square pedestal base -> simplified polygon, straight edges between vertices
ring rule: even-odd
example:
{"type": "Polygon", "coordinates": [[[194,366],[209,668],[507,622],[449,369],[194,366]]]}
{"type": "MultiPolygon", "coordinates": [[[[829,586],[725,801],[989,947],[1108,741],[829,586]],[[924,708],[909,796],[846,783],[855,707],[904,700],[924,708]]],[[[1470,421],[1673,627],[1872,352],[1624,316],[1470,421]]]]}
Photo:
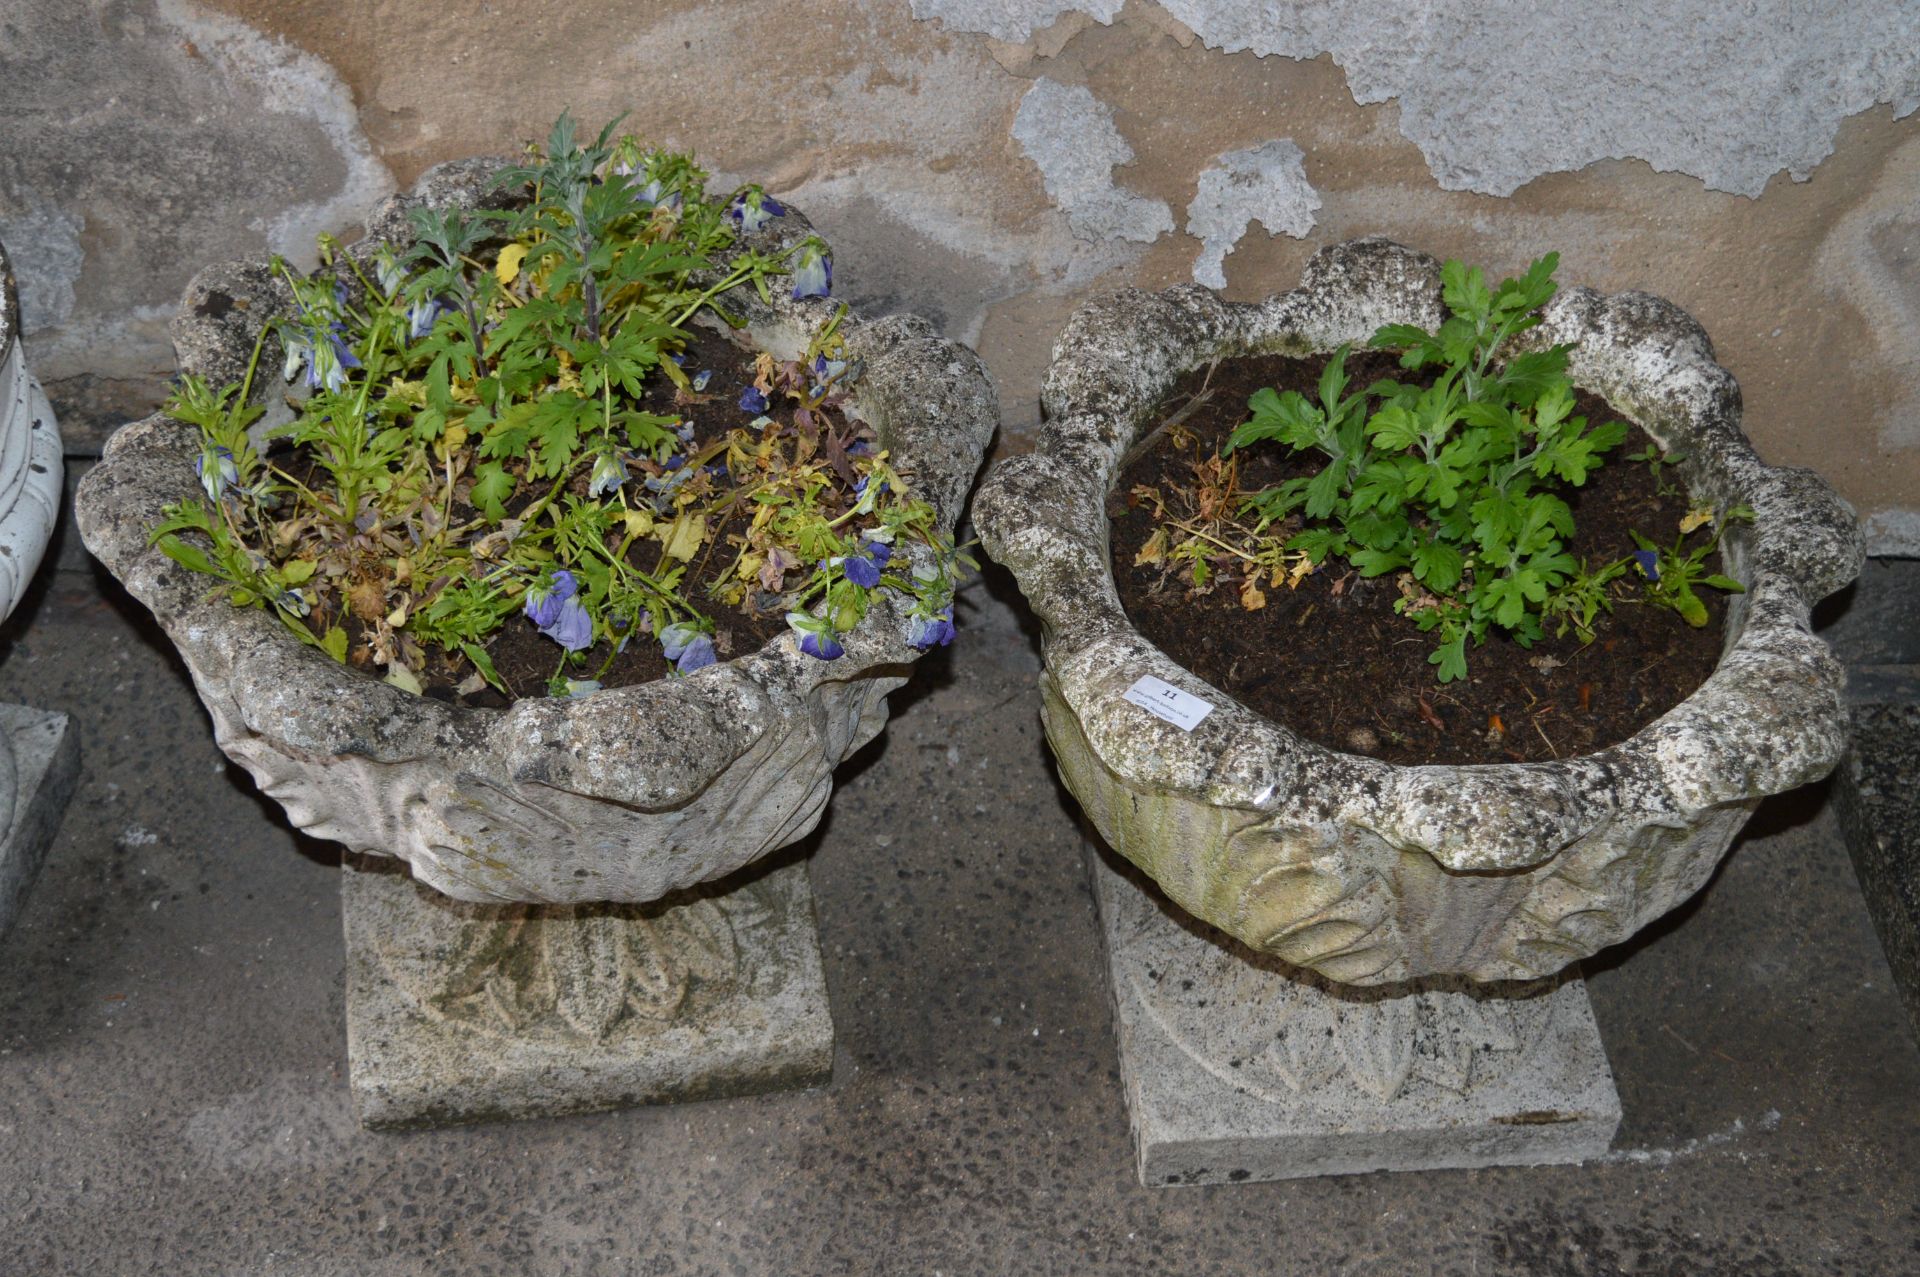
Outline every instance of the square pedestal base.
{"type": "Polygon", "coordinates": [[[1576,977],[1492,991],[1462,982],[1424,982],[1416,989],[1363,990],[1334,985],[1251,951],[1165,902],[1144,878],[1090,847],[1089,866],[1107,947],[1121,1067],[1143,1185],[1226,1183],[1363,1172],[1578,1162],[1606,1151],[1621,1118],[1618,1098],[1582,982],[1576,977]]]}
{"type": "Polygon", "coordinates": [[[17,914],[53,840],[80,773],[78,733],[64,714],[0,703],[0,731],[4,731],[13,756],[16,788],[11,824],[0,837],[0,936],[4,935],[17,914]]]}
{"type": "Polygon", "coordinates": [[[830,1078],[833,1038],[806,866],[800,862],[727,880],[726,890],[697,889],[646,905],[482,906],[455,902],[415,882],[394,862],[366,861],[343,872],[349,1067],[356,1110],[370,1129],[563,1114],[817,1085],[830,1078]]]}

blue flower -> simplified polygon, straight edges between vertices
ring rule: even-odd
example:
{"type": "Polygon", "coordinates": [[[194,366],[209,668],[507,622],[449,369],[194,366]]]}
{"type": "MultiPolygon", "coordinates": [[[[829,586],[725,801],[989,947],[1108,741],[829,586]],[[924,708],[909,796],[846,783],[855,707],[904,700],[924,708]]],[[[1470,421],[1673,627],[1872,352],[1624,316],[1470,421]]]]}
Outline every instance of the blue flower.
{"type": "Polygon", "coordinates": [[[872,559],[861,555],[852,555],[844,558],[841,566],[848,580],[857,586],[868,589],[878,586],[881,578],[881,567],[872,559]]]}
{"type": "Polygon", "coordinates": [[[909,621],[908,641],[911,646],[923,651],[950,644],[956,634],[952,618],[952,607],[949,605],[939,612],[929,616],[913,616],[909,621]]]}
{"type": "Polygon", "coordinates": [[[756,233],[773,217],[784,216],[787,210],[780,202],[758,190],[751,190],[736,196],[727,209],[727,215],[746,234],[756,233]]]}
{"type": "Polygon", "coordinates": [[[803,653],[823,661],[831,661],[842,657],[845,651],[827,620],[804,612],[795,611],[787,614],[786,619],[789,626],[799,637],[799,648],[803,653]]]}
{"type": "Polygon", "coordinates": [[[297,588],[282,589],[275,599],[276,606],[294,616],[304,617],[310,614],[312,604],[303,591],[297,588]]]}
{"type": "Polygon", "coordinates": [[[429,333],[441,315],[447,312],[447,308],[439,298],[429,298],[416,301],[409,306],[408,311],[409,334],[411,339],[418,340],[429,333]]]}
{"type": "Polygon", "coordinates": [[[682,420],[676,428],[675,433],[682,443],[692,443],[694,436],[694,427],[691,420],[682,420]]]}
{"type": "Polygon", "coordinates": [[[576,597],[569,597],[559,605],[558,614],[553,624],[539,627],[541,631],[568,651],[581,651],[591,646],[593,641],[593,622],[583,603],[576,597]]]}
{"type": "Polygon", "coordinates": [[[764,413],[768,407],[768,401],[764,393],[756,386],[748,386],[742,393],[739,400],[739,406],[743,411],[751,413],[764,413]]]}
{"type": "Polygon", "coordinates": [[[1655,582],[1659,581],[1658,558],[1656,551],[1645,549],[1640,549],[1633,552],[1633,556],[1644,576],[1651,581],[1655,582]]]}
{"type": "Polygon", "coordinates": [[[825,297],[830,294],[832,277],[831,260],[816,241],[809,241],[798,249],[792,272],[792,296],[795,300],[811,297],[825,297]]]}
{"type": "Polygon", "coordinates": [[[618,457],[610,453],[602,453],[596,459],[592,469],[588,486],[588,495],[596,498],[605,497],[621,487],[628,477],[625,465],[618,457]]]}
{"type": "Polygon", "coordinates": [[[695,622],[674,622],[657,631],[665,658],[670,661],[678,661],[693,642],[704,636],[701,627],[695,622]]]}
{"type": "Polygon", "coordinates": [[[211,440],[204,440],[201,453],[196,459],[196,471],[209,500],[217,502],[225,490],[238,487],[238,470],[231,451],[226,447],[212,444],[211,440]]]}
{"type": "Polygon", "coordinates": [[[377,285],[384,296],[388,299],[395,298],[405,281],[405,273],[394,257],[390,248],[383,244],[376,250],[375,261],[375,276],[377,285]]]}
{"type": "Polygon", "coordinates": [[[881,542],[868,540],[863,542],[855,554],[847,556],[842,560],[842,568],[849,582],[866,589],[872,589],[879,585],[882,571],[892,555],[891,546],[881,542]]]}
{"type": "Polygon", "coordinates": [[[699,372],[691,381],[691,387],[696,392],[704,391],[714,374],[711,369],[699,372]]]}
{"type": "Polygon", "coordinates": [[[682,674],[690,674],[700,669],[717,663],[718,658],[713,641],[709,636],[702,634],[685,646],[675,663],[677,671],[682,674]]]}
{"type": "Polygon", "coordinates": [[[572,599],[577,592],[578,586],[572,574],[564,569],[556,569],[547,583],[537,583],[528,588],[523,603],[524,614],[531,619],[540,630],[546,631],[558,621],[563,603],[572,599]]]}
{"type": "Polygon", "coordinates": [[[844,648],[831,633],[814,634],[810,633],[802,636],[799,643],[800,650],[806,654],[824,661],[830,661],[838,659],[844,655],[844,648]]]}

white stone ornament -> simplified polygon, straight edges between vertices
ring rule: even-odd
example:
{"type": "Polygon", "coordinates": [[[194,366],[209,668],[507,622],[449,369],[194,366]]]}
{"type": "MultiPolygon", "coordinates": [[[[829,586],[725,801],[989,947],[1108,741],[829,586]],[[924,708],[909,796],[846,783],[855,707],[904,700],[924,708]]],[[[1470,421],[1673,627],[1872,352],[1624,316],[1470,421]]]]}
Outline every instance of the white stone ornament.
{"type": "MultiPolygon", "coordinates": [[[[25,363],[15,277],[4,248],[0,248],[0,621],[11,615],[39,566],[57,521],[63,478],[61,441],[51,405],[25,363]]],[[[17,706],[0,706],[0,933],[4,933],[39,867],[78,774],[77,737],[70,732],[66,716],[17,706]]]]}

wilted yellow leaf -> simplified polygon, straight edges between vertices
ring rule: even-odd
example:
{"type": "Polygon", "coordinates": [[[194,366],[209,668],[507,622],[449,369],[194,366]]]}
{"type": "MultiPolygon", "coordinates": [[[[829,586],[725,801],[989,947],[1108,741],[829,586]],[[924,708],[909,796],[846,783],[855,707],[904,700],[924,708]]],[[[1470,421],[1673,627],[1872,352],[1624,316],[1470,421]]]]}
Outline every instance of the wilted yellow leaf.
{"type": "Polygon", "coordinates": [[[1166,529],[1162,528],[1155,531],[1137,553],[1134,560],[1134,566],[1144,566],[1163,562],[1168,543],[1168,534],[1166,529]]]}
{"type": "Polygon", "coordinates": [[[500,283],[504,286],[511,285],[520,272],[521,265],[527,253],[527,246],[520,244],[510,244],[501,250],[496,261],[495,274],[500,283]]]}
{"type": "Polygon", "coordinates": [[[704,517],[689,511],[679,515],[660,535],[665,554],[670,557],[690,562],[698,551],[706,536],[706,521],[704,517]]]}
{"type": "Polygon", "coordinates": [[[1242,583],[1240,591],[1240,602],[1243,609],[1251,611],[1266,607],[1267,600],[1265,594],[1259,589],[1257,574],[1247,576],[1242,583]]]}
{"type": "Polygon", "coordinates": [[[651,533],[655,525],[655,520],[651,511],[643,510],[628,510],[623,517],[626,534],[631,537],[642,537],[651,533]]]}
{"type": "Polygon", "coordinates": [[[1679,527],[1680,533],[1684,536],[1703,526],[1712,522],[1714,517],[1713,511],[1709,506],[1691,510],[1681,521],[1679,527]]]}
{"type": "Polygon", "coordinates": [[[417,696],[423,694],[423,688],[417,676],[405,666],[396,662],[390,666],[385,682],[417,696]]]}

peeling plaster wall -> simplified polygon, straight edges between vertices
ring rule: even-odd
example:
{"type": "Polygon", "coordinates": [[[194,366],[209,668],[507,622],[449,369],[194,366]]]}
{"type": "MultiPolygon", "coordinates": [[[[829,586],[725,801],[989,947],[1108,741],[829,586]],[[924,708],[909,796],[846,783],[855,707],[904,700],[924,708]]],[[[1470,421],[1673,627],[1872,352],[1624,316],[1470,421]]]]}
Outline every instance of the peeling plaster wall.
{"type": "Polygon", "coordinates": [[[1909,0],[1811,7],[1782,0],[1610,0],[1503,7],[1453,0],[1398,11],[1262,0],[604,0],[589,7],[427,0],[17,0],[0,13],[0,232],[22,260],[31,347],[70,414],[132,415],[172,366],[161,321],[196,265],[268,246],[298,254],[316,229],[346,230],[382,191],[444,158],[515,147],[568,106],[593,121],[630,109],[629,128],[662,143],[694,147],[723,181],[755,179],[803,204],[841,248],[836,281],[860,305],[919,311],[983,350],[1005,401],[1002,450],[1023,448],[1037,420],[1037,387],[1054,334],[1093,291],[1203,279],[1243,299],[1291,286],[1314,248],[1372,232],[1509,272],[1556,248],[1568,283],[1659,291],[1696,314],[1743,385],[1749,431],[1769,460],[1817,466],[1873,519],[1882,548],[1920,541],[1920,120],[1906,116],[1920,96],[1920,6],[1909,0]]]}
{"type": "Polygon", "coordinates": [[[81,377],[96,392],[102,383],[127,382],[149,387],[174,366],[164,323],[196,264],[268,250],[311,261],[316,232],[347,232],[393,182],[361,133],[351,94],[325,62],[229,17],[200,10],[182,0],[13,0],[0,22],[0,237],[11,249],[22,288],[23,332],[34,367],[50,383],[81,377]]]}

